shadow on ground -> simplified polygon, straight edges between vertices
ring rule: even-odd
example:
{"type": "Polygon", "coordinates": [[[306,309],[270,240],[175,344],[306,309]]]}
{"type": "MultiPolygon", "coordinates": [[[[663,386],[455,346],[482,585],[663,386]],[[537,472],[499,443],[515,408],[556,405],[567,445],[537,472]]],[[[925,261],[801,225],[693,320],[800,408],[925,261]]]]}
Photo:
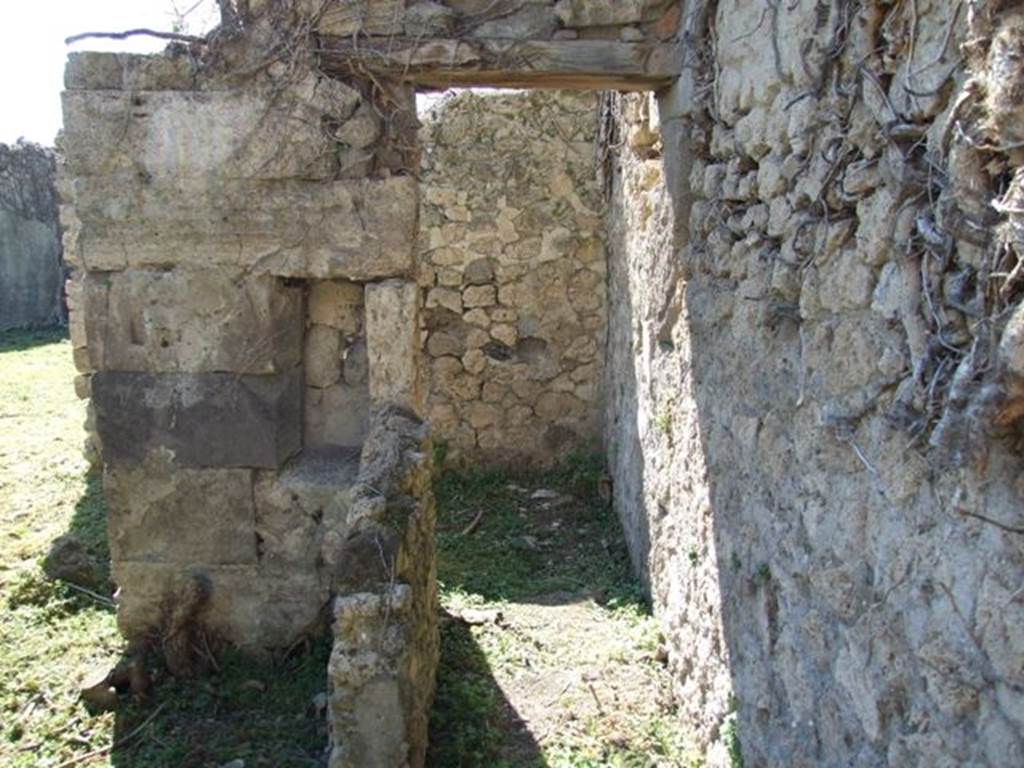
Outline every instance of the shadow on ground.
{"type": "Polygon", "coordinates": [[[471,627],[457,616],[443,611],[441,617],[441,657],[436,698],[430,721],[430,741],[427,759],[428,768],[475,768],[479,766],[530,768],[547,768],[540,747],[528,727],[496,681],[486,655],[473,635],[471,627]]]}
{"type": "Polygon", "coordinates": [[[146,702],[131,705],[118,713],[110,764],[122,768],[214,768],[242,760],[246,768],[312,768],[326,765],[327,728],[322,694],[325,690],[325,671],[330,651],[330,641],[326,635],[288,657],[276,661],[256,662],[239,654],[228,654],[219,661],[219,669],[204,679],[185,680],[163,676],[146,702]]]}
{"type": "Polygon", "coordinates": [[[43,570],[50,577],[91,589],[103,595],[110,595],[112,587],[109,580],[109,550],[106,517],[106,507],[102,486],[102,473],[90,470],[84,477],[85,489],[76,503],[67,532],[55,540],[43,561],[43,570]]]}

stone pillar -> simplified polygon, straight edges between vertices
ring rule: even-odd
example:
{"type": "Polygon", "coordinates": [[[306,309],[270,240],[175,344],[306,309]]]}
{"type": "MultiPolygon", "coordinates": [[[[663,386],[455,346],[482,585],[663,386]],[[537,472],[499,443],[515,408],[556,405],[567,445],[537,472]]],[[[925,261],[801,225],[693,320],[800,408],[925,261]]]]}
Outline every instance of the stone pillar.
{"type": "Polygon", "coordinates": [[[420,350],[420,314],[421,300],[419,288],[414,281],[391,280],[367,285],[366,292],[367,342],[369,353],[370,375],[370,396],[375,403],[394,403],[419,414],[423,414],[424,396],[420,350]]]}

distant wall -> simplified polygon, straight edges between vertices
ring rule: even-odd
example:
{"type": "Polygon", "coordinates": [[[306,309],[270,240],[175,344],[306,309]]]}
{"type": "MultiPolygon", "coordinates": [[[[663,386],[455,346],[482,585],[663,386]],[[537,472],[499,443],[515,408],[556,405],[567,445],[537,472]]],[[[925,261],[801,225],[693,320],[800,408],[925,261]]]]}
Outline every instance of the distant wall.
{"type": "Polygon", "coordinates": [[[597,123],[597,96],[552,92],[486,94],[465,92],[446,97],[424,116],[419,271],[425,294],[425,347],[429,376],[429,416],[436,436],[448,441],[453,456],[477,463],[548,462],[582,442],[595,441],[600,433],[604,342],[606,333],[606,261],[601,191],[594,172],[594,141],[597,123]]]}
{"type": "Polygon", "coordinates": [[[0,144],[0,329],[47,325],[60,321],[61,253],[55,187],[55,157],[52,151],[33,144],[20,142],[11,146],[0,144]]]}

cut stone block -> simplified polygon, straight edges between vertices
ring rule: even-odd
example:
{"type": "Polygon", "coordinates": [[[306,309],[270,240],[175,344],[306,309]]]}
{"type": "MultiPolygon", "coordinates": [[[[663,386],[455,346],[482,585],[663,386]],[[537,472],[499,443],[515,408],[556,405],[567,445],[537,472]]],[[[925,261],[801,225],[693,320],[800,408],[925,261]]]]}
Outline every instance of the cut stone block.
{"type": "Polygon", "coordinates": [[[309,323],[328,326],[337,329],[347,336],[355,335],[362,328],[363,304],[363,286],[354,283],[338,280],[314,282],[310,291],[308,309],[309,323]]]}
{"type": "Polygon", "coordinates": [[[63,95],[67,171],[74,176],[131,172],[146,179],[202,177],[212,174],[225,179],[333,178],[335,170],[334,140],[321,126],[325,116],[340,124],[349,117],[361,98],[357,92],[327,78],[302,82],[278,96],[246,91],[166,91],[120,90],[66,91],[63,95]]]}
{"type": "Polygon", "coordinates": [[[412,273],[418,205],[417,181],[411,177],[337,182],[208,180],[183,178],[171,183],[140,183],[136,175],[114,175],[107,177],[85,177],[74,180],[75,207],[81,222],[75,247],[89,270],[122,270],[128,268],[170,268],[183,265],[204,269],[223,267],[286,277],[370,280],[412,273]]]}
{"type": "Polygon", "coordinates": [[[244,650],[261,651],[289,647],[298,639],[314,630],[329,597],[328,590],[321,586],[315,574],[293,574],[286,576],[262,576],[257,565],[190,567],[158,563],[114,561],[110,577],[118,586],[118,628],[129,642],[152,637],[164,624],[166,606],[185,579],[200,578],[209,586],[209,600],[197,618],[205,629],[244,650]]]}
{"type": "Polygon", "coordinates": [[[262,376],[227,374],[152,374],[102,371],[94,375],[92,383],[93,402],[97,412],[97,429],[104,447],[104,460],[113,463],[139,464],[153,451],[169,451],[177,466],[278,468],[301,447],[302,385],[300,372],[262,376]]]}
{"type": "Polygon", "coordinates": [[[304,362],[306,385],[321,388],[329,387],[337,383],[341,376],[342,354],[342,340],[340,332],[328,326],[314,325],[307,330],[305,342],[304,362]]]}
{"type": "Polygon", "coordinates": [[[166,461],[156,460],[140,466],[107,465],[104,475],[104,487],[108,503],[108,521],[111,557],[116,561],[124,560],[182,564],[227,565],[255,564],[257,559],[252,471],[240,469],[181,469],[166,461]]]}
{"type": "Polygon", "coordinates": [[[583,27],[625,25],[658,20],[670,4],[672,0],[559,0],[555,6],[555,13],[566,27],[583,27]]]}
{"type": "Polygon", "coordinates": [[[96,370],[197,373],[218,371],[257,374],[290,370],[300,363],[303,314],[302,288],[285,286],[273,277],[246,278],[219,270],[161,272],[144,270],[110,274],[92,274],[85,278],[85,322],[91,360],[96,370]]]}
{"type": "Polygon", "coordinates": [[[70,52],[64,74],[64,85],[67,90],[190,90],[195,88],[195,61],[189,57],[179,57],[101,52],[70,52]]]}
{"type": "Polygon", "coordinates": [[[319,15],[318,30],[324,34],[350,37],[356,34],[372,35],[370,36],[401,34],[404,26],[405,0],[321,0],[302,0],[300,7],[307,16],[319,15]]]}
{"type": "Polygon", "coordinates": [[[367,345],[369,364],[369,388],[372,401],[379,404],[392,403],[406,407],[418,414],[423,413],[423,398],[420,365],[420,290],[414,282],[391,280],[368,285],[365,292],[367,345]]]}

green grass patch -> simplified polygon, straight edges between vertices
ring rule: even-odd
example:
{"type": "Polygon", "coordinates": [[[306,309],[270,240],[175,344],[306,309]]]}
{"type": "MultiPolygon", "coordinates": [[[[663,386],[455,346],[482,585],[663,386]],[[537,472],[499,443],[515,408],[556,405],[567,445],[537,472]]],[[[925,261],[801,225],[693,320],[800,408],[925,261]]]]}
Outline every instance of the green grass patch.
{"type": "Polygon", "coordinates": [[[543,593],[588,590],[608,600],[626,604],[643,602],[643,595],[631,573],[628,554],[619,523],[609,504],[598,498],[598,485],[602,472],[599,456],[582,452],[573,455],[557,468],[544,472],[514,472],[502,470],[443,471],[434,486],[438,504],[438,575],[443,594],[466,593],[488,601],[519,600],[543,593]],[[539,489],[552,490],[566,495],[552,505],[531,500],[531,493],[539,489]],[[480,514],[479,522],[470,536],[463,533],[480,514]]]}

